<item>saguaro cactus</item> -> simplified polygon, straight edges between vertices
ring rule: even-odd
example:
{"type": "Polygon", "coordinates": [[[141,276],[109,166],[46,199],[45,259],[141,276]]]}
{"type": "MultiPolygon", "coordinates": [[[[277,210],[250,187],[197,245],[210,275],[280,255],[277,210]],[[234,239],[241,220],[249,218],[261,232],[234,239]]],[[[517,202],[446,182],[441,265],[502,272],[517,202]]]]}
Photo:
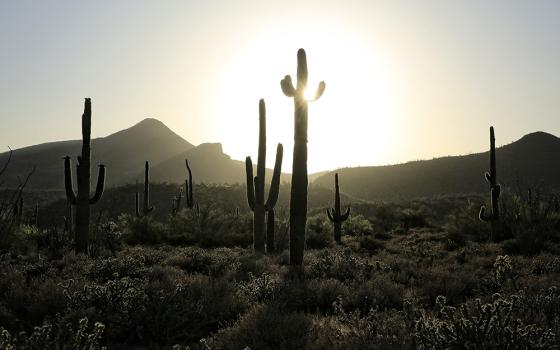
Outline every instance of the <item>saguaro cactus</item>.
{"type": "Polygon", "coordinates": [[[135,208],[136,216],[139,217],[146,216],[154,210],[154,206],[150,206],[150,200],[149,177],[149,173],[150,167],[148,161],[145,162],[144,186],[143,206],[142,213],[140,213],[139,206],[139,194],[136,190],[135,199],[135,208]]]}
{"type": "Polygon", "coordinates": [[[490,130],[490,172],[485,172],[485,177],[490,186],[491,200],[491,213],[487,214],[485,205],[480,206],[479,219],[491,223],[491,240],[498,239],[500,226],[499,222],[500,218],[498,201],[501,191],[501,186],[497,182],[495,148],[495,142],[494,129],[491,125],[490,130]]]}
{"type": "Polygon", "coordinates": [[[339,245],[341,242],[341,229],[342,223],[348,219],[350,212],[350,207],[347,208],[345,213],[343,215],[341,212],[339,185],[338,173],[335,173],[335,207],[326,210],[328,218],[333,222],[334,226],[334,234],[335,240],[339,245]]]}
{"type": "MultiPolygon", "coordinates": [[[[308,188],[307,155],[308,105],[308,101],[305,97],[305,92],[307,87],[308,75],[306,55],[304,49],[299,49],[297,55],[297,86],[294,88],[291,77],[287,74],[281,82],[281,87],[284,94],[288,97],[293,97],[294,101],[294,140],[293,163],[290,202],[290,226],[289,230],[290,240],[290,265],[295,266],[301,266],[303,262],[307,213],[307,192],[308,188]]],[[[314,96],[310,101],[314,101],[321,97],[325,89],[325,82],[321,81],[314,96]]]]}
{"type": "Polygon", "coordinates": [[[253,167],[251,157],[246,157],[246,170],[247,192],[248,204],[254,214],[253,227],[253,242],[255,251],[261,253],[265,253],[265,212],[273,209],[278,199],[281,169],[283,154],[283,146],[279,143],[277,147],[276,158],[272,180],[267,201],[264,201],[266,148],[266,113],[265,102],[261,99],[259,102],[259,140],[258,153],[257,176],[253,178],[253,167]]]}
{"type": "Polygon", "coordinates": [[[187,208],[191,209],[194,207],[193,194],[193,179],[192,172],[187,159],[185,159],[185,161],[188,173],[188,178],[185,182],[185,194],[187,206],[187,208]]]}
{"type": "Polygon", "coordinates": [[[94,195],[90,199],[90,173],[91,151],[90,141],[91,141],[91,99],[86,97],[85,101],[84,112],[82,116],[82,133],[83,139],[81,156],[78,156],[77,173],[77,183],[78,189],[77,194],[74,193],[71,168],[71,161],[69,155],[64,158],[65,187],[67,199],[71,204],[76,206],[75,223],[75,248],[76,252],[87,253],[88,247],[89,226],[90,214],[90,206],[97,203],[101,199],[104,189],[106,170],[103,164],[99,165],[98,179],[94,195]]]}

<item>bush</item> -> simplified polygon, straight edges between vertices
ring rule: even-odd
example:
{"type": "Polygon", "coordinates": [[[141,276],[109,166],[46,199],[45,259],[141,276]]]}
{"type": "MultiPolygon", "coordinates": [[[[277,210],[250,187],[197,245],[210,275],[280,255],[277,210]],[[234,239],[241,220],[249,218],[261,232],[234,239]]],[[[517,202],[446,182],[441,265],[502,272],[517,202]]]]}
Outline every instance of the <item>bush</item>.
{"type": "Polygon", "coordinates": [[[126,243],[133,245],[140,244],[151,245],[155,245],[163,243],[167,241],[167,237],[165,227],[162,223],[156,221],[149,216],[146,216],[139,218],[128,216],[121,217],[120,225],[124,225],[123,230],[123,238],[126,243]]]}
{"type": "Polygon", "coordinates": [[[305,349],[311,324],[310,320],[304,313],[288,312],[277,305],[273,304],[271,305],[258,305],[253,307],[234,324],[230,327],[220,331],[210,339],[208,341],[209,347],[217,349],[227,349],[236,350],[248,348],[253,349],[282,349],[286,350],[293,349],[305,349]]]}
{"type": "Polygon", "coordinates": [[[334,239],[333,224],[330,222],[325,214],[319,214],[308,218],[307,222],[306,243],[306,247],[309,249],[322,249],[333,245],[334,239]]]}
{"type": "Polygon", "coordinates": [[[363,216],[359,214],[357,215],[352,215],[342,224],[342,228],[343,234],[348,234],[354,236],[358,236],[369,235],[373,233],[373,227],[370,221],[363,216]]]}
{"type": "Polygon", "coordinates": [[[383,242],[377,239],[373,238],[369,236],[364,236],[359,239],[360,248],[364,249],[365,250],[369,252],[367,253],[373,254],[384,248],[385,246],[383,242]]]}
{"type": "Polygon", "coordinates": [[[556,347],[556,337],[553,332],[541,328],[534,324],[527,324],[516,318],[516,311],[520,299],[517,295],[507,298],[502,298],[499,294],[495,294],[492,302],[484,304],[480,299],[462,305],[458,308],[448,306],[445,297],[439,296],[436,301],[436,311],[434,315],[429,315],[425,312],[416,324],[416,335],[420,349],[444,349],[455,348],[478,349],[550,349],[556,347]]]}
{"type": "Polygon", "coordinates": [[[13,350],[19,349],[38,350],[57,350],[63,348],[69,348],[77,350],[104,350],[107,348],[100,345],[105,327],[102,323],[97,322],[90,328],[88,318],[79,319],[77,330],[70,323],[63,327],[57,326],[47,321],[42,325],[34,328],[33,332],[29,335],[24,332],[20,333],[16,336],[12,336],[6,329],[0,326],[0,349],[13,350]]]}

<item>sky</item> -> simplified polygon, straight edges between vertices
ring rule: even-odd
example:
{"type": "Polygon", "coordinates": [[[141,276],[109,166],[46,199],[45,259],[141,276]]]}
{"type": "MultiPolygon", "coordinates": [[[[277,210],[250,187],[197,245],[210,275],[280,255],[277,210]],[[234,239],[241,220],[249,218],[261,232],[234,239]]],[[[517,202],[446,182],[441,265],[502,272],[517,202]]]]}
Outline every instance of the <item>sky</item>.
{"type": "Polygon", "coordinates": [[[560,136],[560,1],[468,0],[377,1],[373,0],[270,1],[262,0],[199,0],[165,1],[115,0],[82,1],[68,0],[16,1],[0,0],[0,147],[16,148],[46,142],[79,138],[84,97],[92,97],[93,109],[92,137],[102,137],[131,126],[145,118],[156,118],[193,144],[221,142],[225,152],[235,159],[256,158],[258,138],[258,100],[263,97],[267,103],[268,149],[267,166],[273,167],[276,142],[285,144],[283,171],[290,172],[293,143],[293,101],[282,94],[279,82],[288,73],[295,79],[297,48],[306,49],[311,86],[324,79],[327,86],[323,97],[309,106],[309,172],[353,166],[393,164],[414,160],[485,151],[488,147],[488,126],[495,126],[497,145],[507,144],[533,131],[544,131],[560,136]]]}

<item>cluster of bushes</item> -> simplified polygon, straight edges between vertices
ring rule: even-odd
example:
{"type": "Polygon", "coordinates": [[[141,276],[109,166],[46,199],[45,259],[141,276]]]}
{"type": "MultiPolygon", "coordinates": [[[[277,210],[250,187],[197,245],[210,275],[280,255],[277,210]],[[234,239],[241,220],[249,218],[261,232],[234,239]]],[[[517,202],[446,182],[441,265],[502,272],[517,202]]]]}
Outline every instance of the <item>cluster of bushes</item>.
{"type": "Polygon", "coordinates": [[[542,255],[534,258],[502,255],[500,245],[471,243],[452,251],[445,250],[446,235],[438,232],[415,232],[385,240],[386,248],[371,256],[357,244],[312,250],[305,257],[304,278],[293,278],[283,253],[276,256],[254,256],[250,249],[158,246],[123,246],[116,256],[85,257],[67,253],[58,258],[39,255],[21,255],[5,254],[0,257],[0,337],[0,347],[30,349],[39,341],[54,349],[62,343],[69,347],[89,341],[87,349],[108,348],[127,348],[149,344],[153,348],[169,348],[214,349],[278,349],[370,349],[405,348],[446,349],[469,343],[471,348],[506,348],[521,344],[527,348],[554,348],[560,344],[557,335],[560,330],[560,294],[554,285],[560,275],[556,256],[542,255]]]}

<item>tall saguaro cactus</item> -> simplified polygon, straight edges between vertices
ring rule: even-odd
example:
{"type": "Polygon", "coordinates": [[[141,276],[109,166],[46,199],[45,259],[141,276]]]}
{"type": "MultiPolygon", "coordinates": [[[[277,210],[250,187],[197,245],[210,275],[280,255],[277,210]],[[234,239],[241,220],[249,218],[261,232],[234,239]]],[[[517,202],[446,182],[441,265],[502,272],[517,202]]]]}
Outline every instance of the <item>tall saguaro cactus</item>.
{"type": "MultiPolygon", "coordinates": [[[[290,240],[290,265],[295,266],[302,266],[305,246],[305,235],[307,215],[307,192],[308,188],[307,155],[308,105],[308,101],[305,97],[305,92],[307,87],[308,77],[306,54],[303,49],[299,49],[297,55],[297,84],[295,89],[291,78],[288,74],[281,82],[281,87],[284,94],[288,97],[293,97],[294,103],[294,140],[293,163],[290,202],[290,226],[289,230],[290,240]]],[[[325,82],[321,81],[314,96],[311,101],[317,100],[323,93],[325,89],[325,82]]]]}
{"type": "Polygon", "coordinates": [[[338,173],[335,173],[335,207],[326,210],[328,218],[334,223],[334,234],[335,240],[339,245],[341,242],[341,229],[342,223],[348,219],[350,212],[350,208],[349,206],[344,214],[341,213],[339,186],[338,173]]]}
{"type": "Polygon", "coordinates": [[[188,178],[185,182],[185,196],[186,198],[187,208],[191,209],[194,207],[193,194],[193,179],[192,172],[187,159],[185,159],[186,166],[188,173],[188,178]]]}
{"type": "Polygon", "coordinates": [[[142,214],[140,213],[139,204],[139,196],[138,191],[136,191],[135,198],[135,211],[137,217],[141,217],[147,215],[153,211],[154,207],[150,205],[150,200],[149,177],[149,173],[150,167],[148,161],[145,162],[144,186],[144,190],[143,205],[142,214]]]}
{"type": "Polygon", "coordinates": [[[77,183],[78,189],[76,195],[73,188],[71,165],[70,156],[65,156],[64,161],[65,187],[67,199],[72,205],[76,206],[75,217],[75,248],[76,252],[87,253],[88,248],[88,244],[90,213],[90,206],[97,203],[101,199],[104,189],[106,170],[103,164],[99,165],[98,179],[94,195],[90,199],[90,193],[91,131],[91,99],[86,97],[85,101],[84,112],[82,116],[82,135],[83,139],[81,156],[78,156],[77,173],[77,183]]]}
{"type": "MultiPolygon", "coordinates": [[[[251,157],[246,157],[246,170],[247,192],[248,204],[254,214],[253,227],[253,242],[255,251],[261,253],[265,253],[265,212],[273,210],[278,198],[282,160],[283,156],[283,146],[279,143],[277,147],[276,158],[272,180],[267,201],[264,200],[265,182],[266,141],[266,109],[264,99],[259,100],[259,140],[258,153],[257,176],[253,178],[253,167],[251,157]]],[[[269,247],[269,251],[273,251],[273,247],[269,247]]]]}
{"type": "Polygon", "coordinates": [[[498,200],[501,193],[501,186],[497,182],[496,166],[495,147],[495,142],[494,129],[491,125],[490,130],[490,172],[485,172],[485,177],[490,186],[491,200],[491,213],[486,215],[486,206],[482,205],[479,214],[479,219],[491,223],[491,240],[497,239],[499,234],[499,223],[500,217],[498,200]]]}

